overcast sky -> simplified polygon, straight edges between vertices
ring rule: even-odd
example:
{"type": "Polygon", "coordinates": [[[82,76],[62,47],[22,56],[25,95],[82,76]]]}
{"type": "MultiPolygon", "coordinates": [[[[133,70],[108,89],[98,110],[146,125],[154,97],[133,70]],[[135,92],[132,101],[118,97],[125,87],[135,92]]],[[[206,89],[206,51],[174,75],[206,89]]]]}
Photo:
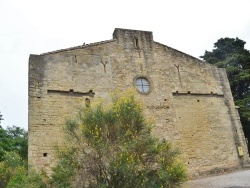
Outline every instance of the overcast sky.
{"type": "Polygon", "coordinates": [[[152,1],[146,0],[48,0],[0,0],[0,110],[4,119],[1,123],[3,127],[15,125],[28,129],[28,62],[29,54],[40,54],[46,52],[75,46],[104,40],[112,39],[112,34],[115,28],[121,28],[153,31],[154,40],[189,54],[197,58],[204,54],[205,50],[212,51],[213,45],[219,38],[226,37],[239,38],[246,41],[246,49],[250,50],[250,0],[156,0],[152,1]]]}

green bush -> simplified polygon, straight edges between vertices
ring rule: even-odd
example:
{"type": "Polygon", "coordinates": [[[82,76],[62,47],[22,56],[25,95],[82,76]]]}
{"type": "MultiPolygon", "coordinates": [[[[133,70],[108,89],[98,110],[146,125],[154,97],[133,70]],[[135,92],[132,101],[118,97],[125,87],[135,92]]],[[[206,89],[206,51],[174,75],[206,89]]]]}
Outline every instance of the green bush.
{"type": "Polygon", "coordinates": [[[2,186],[6,188],[46,188],[46,185],[43,180],[41,175],[39,175],[34,172],[30,172],[28,176],[28,169],[27,160],[23,160],[21,156],[17,153],[18,152],[13,151],[11,152],[5,152],[3,157],[3,161],[0,162],[0,180],[3,185],[2,186]]]}
{"type": "Polygon", "coordinates": [[[169,142],[152,137],[151,132],[151,124],[144,118],[142,105],[138,103],[132,93],[126,93],[126,95],[115,97],[112,105],[105,105],[102,103],[85,107],[80,110],[76,118],[67,122],[65,131],[67,138],[67,144],[58,153],[59,160],[58,164],[54,169],[54,173],[51,178],[50,183],[51,187],[85,187],[94,188],[98,187],[103,188],[129,188],[133,187],[142,188],[158,188],[177,187],[186,180],[186,173],[183,164],[178,158],[178,151],[172,147],[169,142]]]}
{"type": "Polygon", "coordinates": [[[72,178],[74,174],[74,167],[71,163],[70,164],[71,160],[67,160],[67,158],[64,158],[62,156],[59,162],[56,167],[53,168],[53,170],[54,172],[49,180],[49,183],[50,187],[63,188],[70,188],[72,187],[71,183],[74,179],[72,178]]]}
{"type": "Polygon", "coordinates": [[[45,188],[47,187],[42,178],[42,176],[35,173],[33,173],[28,175],[20,174],[16,174],[11,180],[8,184],[6,188],[45,188]]]}
{"type": "Polygon", "coordinates": [[[27,173],[27,165],[26,161],[23,160],[18,153],[14,152],[4,152],[3,161],[0,162],[0,180],[4,187],[9,183],[9,181],[17,175],[19,174],[22,175],[26,175],[27,173]]]}

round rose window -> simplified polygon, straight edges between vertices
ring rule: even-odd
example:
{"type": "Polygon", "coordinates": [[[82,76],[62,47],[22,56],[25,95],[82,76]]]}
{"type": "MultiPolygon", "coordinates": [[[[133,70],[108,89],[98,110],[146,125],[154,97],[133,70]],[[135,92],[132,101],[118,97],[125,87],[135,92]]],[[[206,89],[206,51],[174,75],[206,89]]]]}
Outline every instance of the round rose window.
{"type": "Polygon", "coordinates": [[[143,77],[138,77],[135,81],[135,85],[138,91],[143,94],[146,94],[150,92],[150,84],[147,78],[143,77]]]}

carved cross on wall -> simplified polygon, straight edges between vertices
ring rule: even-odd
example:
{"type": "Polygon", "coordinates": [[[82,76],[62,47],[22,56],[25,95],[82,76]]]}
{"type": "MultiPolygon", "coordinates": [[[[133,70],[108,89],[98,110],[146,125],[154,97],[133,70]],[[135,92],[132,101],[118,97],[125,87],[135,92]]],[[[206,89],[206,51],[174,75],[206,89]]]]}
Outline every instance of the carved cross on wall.
{"type": "Polygon", "coordinates": [[[53,94],[52,95],[54,94],[68,96],[77,97],[81,97],[85,96],[94,97],[95,93],[91,90],[88,92],[76,92],[72,89],[68,90],[70,91],[56,90],[47,90],[48,95],[49,94],[53,94]]]}

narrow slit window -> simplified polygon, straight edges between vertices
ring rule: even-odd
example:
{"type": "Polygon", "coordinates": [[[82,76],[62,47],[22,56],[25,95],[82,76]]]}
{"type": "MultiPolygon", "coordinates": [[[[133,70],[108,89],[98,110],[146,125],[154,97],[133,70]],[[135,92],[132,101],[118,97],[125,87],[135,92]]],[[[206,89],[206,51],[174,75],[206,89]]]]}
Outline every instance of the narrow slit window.
{"type": "Polygon", "coordinates": [[[139,41],[136,37],[134,40],[134,46],[136,49],[140,49],[139,42],[139,41]]]}

